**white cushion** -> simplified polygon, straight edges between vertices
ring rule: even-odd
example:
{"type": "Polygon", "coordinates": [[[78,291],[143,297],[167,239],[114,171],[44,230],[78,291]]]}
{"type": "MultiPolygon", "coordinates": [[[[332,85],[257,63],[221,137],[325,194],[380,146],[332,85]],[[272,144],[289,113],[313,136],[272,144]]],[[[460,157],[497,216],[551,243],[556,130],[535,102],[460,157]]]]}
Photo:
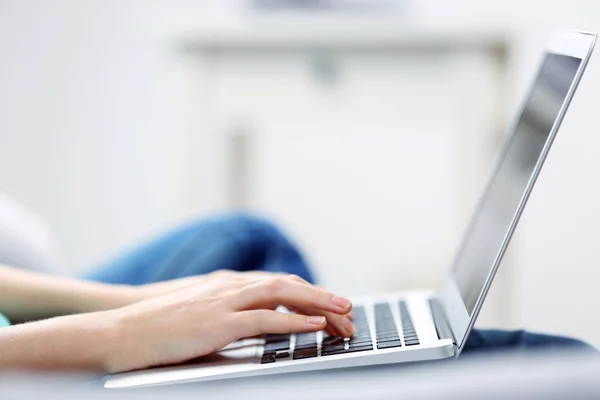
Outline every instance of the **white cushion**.
{"type": "Polygon", "coordinates": [[[30,270],[48,272],[58,270],[62,265],[62,258],[59,251],[55,234],[43,218],[37,215],[4,193],[0,192],[0,263],[30,270]]]}

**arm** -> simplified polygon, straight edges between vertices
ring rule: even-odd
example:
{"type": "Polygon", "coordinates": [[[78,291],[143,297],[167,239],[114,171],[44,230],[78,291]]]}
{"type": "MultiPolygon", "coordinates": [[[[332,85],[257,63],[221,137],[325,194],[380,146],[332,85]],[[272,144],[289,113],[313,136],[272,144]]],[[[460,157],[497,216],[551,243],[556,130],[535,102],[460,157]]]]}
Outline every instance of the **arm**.
{"type": "Polygon", "coordinates": [[[134,301],[134,292],[127,286],[102,284],[67,278],[50,276],[32,272],[20,270],[0,265],[0,312],[4,314],[13,322],[18,322],[41,319],[55,316],[105,310],[121,307],[134,301]]]}
{"type": "Polygon", "coordinates": [[[110,370],[109,361],[116,356],[115,351],[119,342],[118,331],[109,316],[100,312],[94,313],[68,316],[49,319],[42,321],[27,323],[0,329],[0,370],[10,369],[15,370],[85,370],[103,372],[110,370]]]}
{"type": "Polygon", "coordinates": [[[265,333],[284,333],[317,331],[325,328],[329,321],[342,336],[352,336],[354,329],[348,315],[351,309],[350,301],[305,283],[296,277],[247,275],[236,280],[219,278],[114,310],[67,316],[0,329],[0,369],[68,369],[91,370],[112,373],[182,362],[211,353],[241,338],[251,337],[265,333]],[[281,303],[296,309],[297,314],[285,314],[274,310],[281,303]]]}

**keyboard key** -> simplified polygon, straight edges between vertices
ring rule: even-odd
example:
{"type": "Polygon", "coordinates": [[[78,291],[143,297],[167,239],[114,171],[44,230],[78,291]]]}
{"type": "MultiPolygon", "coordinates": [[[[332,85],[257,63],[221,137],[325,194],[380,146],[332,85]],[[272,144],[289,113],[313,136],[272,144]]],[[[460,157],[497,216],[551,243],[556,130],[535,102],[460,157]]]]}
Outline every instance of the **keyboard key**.
{"type": "Polygon", "coordinates": [[[298,359],[302,359],[316,357],[317,355],[317,349],[315,348],[313,349],[307,349],[294,351],[293,358],[294,360],[298,359]]]}
{"type": "Polygon", "coordinates": [[[264,335],[265,339],[267,342],[272,341],[282,341],[289,340],[289,334],[268,334],[264,335]]]}
{"type": "Polygon", "coordinates": [[[322,348],[321,350],[321,354],[323,355],[341,352],[345,351],[345,347],[330,347],[326,348],[322,348]]]}
{"type": "Polygon", "coordinates": [[[316,343],[314,344],[308,344],[297,346],[295,346],[295,350],[294,351],[302,350],[306,350],[317,349],[317,345],[316,343]]]}
{"type": "Polygon", "coordinates": [[[344,353],[344,349],[339,350],[322,352],[321,355],[321,357],[333,355],[343,354],[344,353]]]}
{"type": "Polygon", "coordinates": [[[417,340],[408,340],[410,341],[405,341],[405,345],[408,346],[418,345],[421,343],[417,340]]]}
{"type": "Polygon", "coordinates": [[[372,338],[370,337],[365,337],[357,338],[353,337],[347,342],[350,343],[368,343],[372,342],[372,338]]]}
{"type": "Polygon", "coordinates": [[[358,352],[373,350],[373,345],[368,345],[370,346],[365,346],[353,347],[346,349],[341,349],[333,351],[326,351],[321,353],[322,356],[336,355],[343,354],[347,354],[351,353],[358,352]]]}
{"type": "Polygon", "coordinates": [[[356,335],[353,335],[351,339],[349,340],[360,340],[371,339],[371,335],[369,334],[360,334],[356,335]]]}
{"type": "Polygon", "coordinates": [[[264,345],[264,351],[267,352],[271,352],[289,349],[290,345],[289,341],[285,342],[278,342],[268,343],[264,345]]]}
{"type": "Polygon", "coordinates": [[[377,330],[376,332],[376,336],[381,336],[393,334],[398,334],[398,331],[394,329],[388,329],[386,330],[377,330]]]}
{"type": "Polygon", "coordinates": [[[397,337],[383,339],[379,340],[378,338],[377,342],[378,344],[381,343],[391,342],[400,341],[400,337],[399,336],[395,336],[397,337]]]}
{"type": "Polygon", "coordinates": [[[373,347],[370,343],[369,345],[355,346],[356,347],[351,346],[347,349],[345,349],[345,353],[359,352],[362,351],[373,350],[373,347]]]}
{"type": "Polygon", "coordinates": [[[368,332],[360,332],[355,334],[349,339],[361,339],[370,338],[371,336],[372,335],[368,332]]]}
{"type": "Polygon", "coordinates": [[[394,334],[380,335],[376,336],[376,341],[378,342],[380,341],[399,340],[401,336],[396,333],[392,333],[394,334]]]}
{"type": "Polygon", "coordinates": [[[373,344],[371,343],[362,343],[360,344],[353,344],[349,345],[349,349],[353,349],[357,348],[368,347],[372,348],[373,346],[373,344]]]}
{"type": "Polygon", "coordinates": [[[261,364],[263,364],[272,363],[276,361],[276,357],[275,354],[264,354],[262,358],[261,359],[261,364]]]}
{"type": "Polygon", "coordinates": [[[345,346],[347,342],[343,341],[339,342],[331,343],[322,343],[321,347],[324,348],[342,347],[346,347],[345,346]]]}
{"type": "Polygon", "coordinates": [[[282,358],[286,358],[290,356],[290,352],[286,351],[284,352],[280,352],[275,355],[275,358],[278,359],[282,358]]]}
{"type": "Polygon", "coordinates": [[[339,342],[327,343],[322,343],[321,347],[324,348],[341,347],[345,347],[346,343],[345,341],[337,341],[339,342]]]}
{"type": "Polygon", "coordinates": [[[345,347],[345,343],[341,342],[343,343],[324,344],[322,344],[321,348],[324,349],[336,349],[343,348],[345,347]]]}
{"type": "Polygon", "coordinates": [[[348,342],[350,346],[360,344],[372,343],[372,342],[371,338],[359,339],[355,339],[353,338],[348,342]]]}
{"type": "Polygon", "coordinates": [[[326,337],[328,338],[324,338],[322,341],[323,344],[328,344],[343,343],[344,341],[344,339],[340,337],[326,337]]]}
{"type": "Polygon", "coordinates": [[[376,329],[376,332],[377,334],[382,333],[396,333],[399,331],[395,328],[397,327],[386,327],[384,328],[380,328],[376,329]]]}
{"type": "Polygon", "coordinates": [[[401,343],[400,340],[396,340],[398,341],[394,341],[379,343],[377,344],[377,348],[380,349],[384,349],[397,347],[401,347],[401,343]]]}
{"type": "Polygon", "coordinates": [[[312,344],[316,345],[317,341],[316,337],[316,333],[312,332],[308,332],[310,333],[305,333],[297,334],[296,337],[296,343],[297,347],[299,345],[312,344]]]}

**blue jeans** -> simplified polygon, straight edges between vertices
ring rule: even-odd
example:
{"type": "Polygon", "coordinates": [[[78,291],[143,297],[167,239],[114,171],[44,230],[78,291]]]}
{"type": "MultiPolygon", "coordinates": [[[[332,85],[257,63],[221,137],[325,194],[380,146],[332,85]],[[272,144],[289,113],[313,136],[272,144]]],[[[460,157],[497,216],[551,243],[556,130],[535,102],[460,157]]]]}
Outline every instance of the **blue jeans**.
{"type": "MultiPolygon", "coordinates": [[[[230,214],[190,224],[153,241],[107,264],[97,268],[84,277],[88,279],[108,283],[137,285],[208,273],[224,269],[239,271],[250,271],[257,270],[295,274],[310,282],[314,282],[313,276],[299,251],[289,239],[274,225],[263,219],[244,214],[230,214]]],[[[474,330],[465,345],[464,354],[473,354],[482,352],[519,351],[541,349],[592,349],[588,345],[575,339],[537,334],[521,331],[474,330]]]]}

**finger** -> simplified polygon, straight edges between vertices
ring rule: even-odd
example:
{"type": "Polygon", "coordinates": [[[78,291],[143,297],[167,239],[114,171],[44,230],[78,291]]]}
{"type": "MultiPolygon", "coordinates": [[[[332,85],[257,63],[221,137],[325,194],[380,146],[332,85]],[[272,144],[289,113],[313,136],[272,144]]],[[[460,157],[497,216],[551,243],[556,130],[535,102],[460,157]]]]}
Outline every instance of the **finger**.
{"type": "Polygon", "coordinates": [[[235,314],[235,321],[236,329],[240,337],[250,337],[263,334],[276,334],[295,333],[319,331],[325,328],[327,322],[325,317],[321,316],[309,316],[297,314],[285,313],[269,310],[252,310],[239,312],[235,314]]]}
{"type": "Polygon", "coordinates": [[[284,277],[276,277],[270,279],[257,282],[243,287],[232,295],[229,301],[234,310],[246,310],[260,308],[274,308],[282,304],[287,304],[292,307],[309,308],[344,315],[351,311],[352,305],[350,300],[344,298],[310,285],[306,285],[284,277]]]}
{"type": "Polygon", "coordinates": [[[299,308],[286,305],[287,308],[299,314],[308,315],[321,315],[326,317],[327,323],[326,332],[332,336],[350,337],[355,333],[355,329],[351,321],[347,315],[340,315],[328,312],[324,312],[309,308],[299,308]]]}
{"type": "Polygon", "coordinates": [[[331,317],[336,319],[333,321],[328,320],[328,326],[331,324],[337,336],[346,337],[351,337],[355,334],[355,329],[354,325],[351,320],[347,315],[342,316],[334,315],[331,317]]]}
{"type": "MultiPolygon", "coordinates": [[[[331,313],[325,312],[319,315],[324,315],[327,319],[327,325],[324,331],[331,336],[351,337],[354,333],[356,331],[352,322],[353,318],[352,312],[349,312],[345,317],[331,313]]],[[[309,285],[313,285],[297,275],[288,275],[289,278],[298,282],[309,285]]],[[[292,310],[302,314],[315,315],[314,310],[292,310]]],[[[286,305],[287,308],[291,310],[290,306],[286,305]]]]}

